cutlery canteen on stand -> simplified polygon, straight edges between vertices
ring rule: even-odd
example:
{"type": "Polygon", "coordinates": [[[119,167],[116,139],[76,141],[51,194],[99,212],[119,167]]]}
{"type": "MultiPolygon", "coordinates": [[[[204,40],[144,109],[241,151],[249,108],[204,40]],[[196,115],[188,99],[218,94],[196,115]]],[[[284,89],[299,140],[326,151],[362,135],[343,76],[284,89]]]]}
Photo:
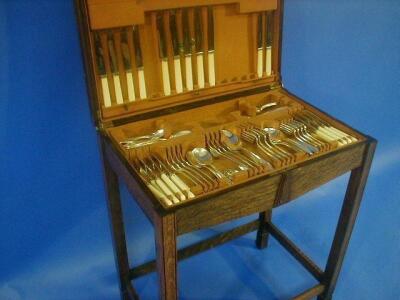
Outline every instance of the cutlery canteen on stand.
{"type": "Polygon", "coordinates": [[[213,0],[161,1],[141,0],[75,0],[92,115],[98,134],[104,170],[108,204],[122,299],[140,299],[131,280],[154,271],[158,272],[161,299],[174,300],[178,298],[177,261],[256,230],[256,246],[261,249],[266,248],[269,234],[277,239],[317,280],[317,284],[293,299],[307,299],[317,295],[321,299],[331,299],[366,182],[376,143],[374,139],[361,133],[296,96],[283,87],[281,74],[282,24],[283,0],[213,0]],[[316,265],[271,222],[272,210],[289,202],[347,172],[351,172],[348,188],[327,264],[323,270],[316,265]],[[156,260],[138,266],[128,260],[122,209],[119,194],[119,180],[124,182],[134,201],[154,226],[156,260]],[[177,236],[258,213],[255,220],[182,249],[178,250],[177,236]]]}

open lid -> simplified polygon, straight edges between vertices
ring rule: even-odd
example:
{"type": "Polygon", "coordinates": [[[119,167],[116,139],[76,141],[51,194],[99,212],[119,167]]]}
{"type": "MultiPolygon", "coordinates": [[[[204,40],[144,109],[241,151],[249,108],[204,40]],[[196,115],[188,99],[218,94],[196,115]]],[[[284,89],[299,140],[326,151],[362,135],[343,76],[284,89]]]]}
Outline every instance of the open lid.
{"type": "Polygon", "coordinates": [[[94,120],[97,126],[112,126],[112,121],[126,119],[137,115],[186,103],[201,101],[206,104],[209,99],[256,88],[280,85],[280,68],[282,5],[282,0],[123,0],[76,0],[77,12],[84,56],[89,94],[94,120]]]}

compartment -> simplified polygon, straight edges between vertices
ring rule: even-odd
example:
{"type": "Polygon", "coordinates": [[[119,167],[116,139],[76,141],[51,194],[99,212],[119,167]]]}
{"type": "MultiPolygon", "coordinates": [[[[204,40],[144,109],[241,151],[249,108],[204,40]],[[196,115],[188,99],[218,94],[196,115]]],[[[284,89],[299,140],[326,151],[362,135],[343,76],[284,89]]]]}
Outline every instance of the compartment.
{"type": "Polygon", "coordinates": [[[165,208],[178,206],[187,202],[217,194],[224,190],[236,187],[241,184],[291,168],[301,163],[356,143],[364,139],[350,129],[338,128],[333,120],[316,110],[303,104],[298,100],[281,89],[240,97],[214,104],[163,115],[159,117],[130,123],[109,129],[108,132],[114,142],[128,159],[132,167],[165,208]]]}

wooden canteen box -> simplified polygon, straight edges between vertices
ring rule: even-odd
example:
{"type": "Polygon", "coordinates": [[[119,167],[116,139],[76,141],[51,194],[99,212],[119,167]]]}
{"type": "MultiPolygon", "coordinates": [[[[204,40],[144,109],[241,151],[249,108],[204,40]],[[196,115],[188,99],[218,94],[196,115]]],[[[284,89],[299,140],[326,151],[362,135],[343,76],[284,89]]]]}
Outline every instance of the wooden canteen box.
{"type": "Polygon", "coordinates": [[[281,45],[283,0],[188,0],[184,1],[138,0],[75,0],[91,108],[103,159],[106,188],[122,299],[140,299],[130,281],[155,270],[159,273],[161,299],[177,299],[177,261],[186,258],[253,231],[257,231],[256,246],[261,249],[266,248],[269,233],[277,239],[317,280],[318,284],[293,299],[331,299],[364,190],[376,143],[374,139],[363,134],[315,107],[283,88],[281,76],[281,45]],[[349,171],[351,175],[328,261],[323,271],[316,265],[271,222],[272,210],[349,171]],[[123,180],[134,199],[154,226],[157,258],[153,261],[131,268],[128,259],[122,210],[119,195],[119,179],[123,180]],[[259,219],[177,251],[177,236],[257,213],[259,219]]]}

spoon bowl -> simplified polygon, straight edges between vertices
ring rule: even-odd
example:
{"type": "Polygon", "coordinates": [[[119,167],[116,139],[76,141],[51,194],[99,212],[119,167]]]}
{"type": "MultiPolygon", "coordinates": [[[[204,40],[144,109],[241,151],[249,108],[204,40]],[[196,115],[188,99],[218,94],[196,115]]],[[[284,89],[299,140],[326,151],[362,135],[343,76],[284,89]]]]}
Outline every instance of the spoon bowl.
{"type": "Polygon", "coordinates": [[[190,152],[188,152],[188,156],[189,160],[193,162],[195,164],[208,168],[210,172],[211,172],[219,179],[224,180],[230,185],[234,183],[229,179],[220,171],[213,165],[213,158],[211,154],[207,149],[203,148],[195,148],[190,152]]]}
{"type": "Polygon", "coordinates": [[[267,161],[255,153],[245,148],[242,143],[240,139],[237,135],[232,132],[228,130],[221,130],[222,134],[226,137],[223,142],[229,150],[236,151],[241,151],[245,154],[256,163],[260,165],[264,165],[269,167],[271,169],[273,168],[271,164],[267,161]]]}

